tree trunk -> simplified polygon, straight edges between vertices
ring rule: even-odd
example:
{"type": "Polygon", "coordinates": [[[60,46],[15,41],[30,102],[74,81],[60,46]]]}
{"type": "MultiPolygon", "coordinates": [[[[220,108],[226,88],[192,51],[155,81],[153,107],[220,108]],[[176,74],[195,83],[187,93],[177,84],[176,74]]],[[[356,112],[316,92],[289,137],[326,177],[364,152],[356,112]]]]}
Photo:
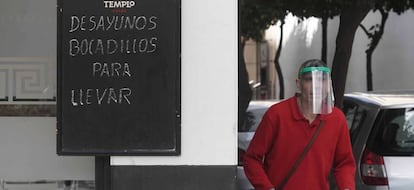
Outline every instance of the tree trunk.
{"type": "Polygon", "coordinates": [[[366,58],[367,60],[366,65],[366,69],[367,85],[367,91],[371,91],[373,90],[372,73],[372,57],[373,51],[369,51],[369,53],[367,50],[366,54],[366,58]]]}
{"type": "Polygon", "coordinates": [[[283,74],[281,68],[279,59],[281,54],[283,38],[283,30],[284,22],[285,21],[281,20],[280,30],[280,34],[279,45],[276,52],[274,60],[274,63],[278,78],[280,91],[279,92],[279,99],[283,99],[285,98],[284,95],[285,94],[284,89],[284,83],[283,74]]]}
{"type": "Polygon", "coordinates": [[[243,55],[245,45],[245,41],[243,41],[240,45],[239,51],[238,56],[239,54],[238,65],[238,127],[240,128],[243,124],[245,120],[246,114],[246,110],[252,97],[252,91],[249,84],[248,74],[245,63],[244,58],[244,53],[243,55]]]}
{"type": "Polygon", "coordinates": [[[356,30],[361,22],[369,12],[370,8],[369,6],[362,6],[361,4],[345,9],[341,12],[339,28],[336,40],[336,46],[335,53],[332,66],[332,79],[335,97],[335,104],[337,107],[341,107],[345,90],[346,79],[348,70],[349,62],[352,52],[352,47],[355,35],[356,30]]]}
{"type": "Polygon", "coordinates": [[[327,32],[328,22],[328,18],[329,17],[325,16],[323,17],[322,18],[322,45],[321,60],[325,62],[326,64],[327,62],[327,32]]]}
{"type": "MultiPolygon", "coordinates": [[[[371,37],[371,42],[367,50],[366,51],[366,56],[367,60],[366,64],[367,82],[367,91],[372,91],[373,89],[373,81],[372,62],[372,57],[373,53],[378,45],[383,35],[385,26],[389,13],[383,9],[379,9],[379,10],[381,14],[381,23],[379,27],[378,31],[375,31],[371,34],[366,34],[371,37]]],[[[367,33],[366,29],[364,29],[367,33]]]]}

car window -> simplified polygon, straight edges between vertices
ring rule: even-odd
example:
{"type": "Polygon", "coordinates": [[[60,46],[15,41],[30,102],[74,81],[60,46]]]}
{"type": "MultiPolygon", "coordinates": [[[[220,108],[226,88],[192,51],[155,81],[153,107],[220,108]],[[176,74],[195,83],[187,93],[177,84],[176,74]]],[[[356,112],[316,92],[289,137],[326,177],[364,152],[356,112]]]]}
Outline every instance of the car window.
{"type": "Polygon", "coordinates": [[[389,138],[394,142],[395,142],[397,146],[406,149],[410,149],[414,148],[414,108],[407,108],[409,109],[405,109],[404,113],[399,114],[397,117],[390,121],[390,122],[387,127],[389,128],[385,130],[388,131],[384,134],[386,137],[390,136],[389,138]]]}
{"type": "Polygon", "coordinates": [[[355,103],[350,101],[344,101],[342,109],[346,117],[348,127],[350,131],[351,142],[354,142],[358,134],[362,127],[362,124],[365,119],[367,110],[355,103]]]}
{"type": "Polygon", "coordinates": [[[374,135],[376,135],[374,144],[377,144],[382,147],[381,153],[384,155],[404,155],[408,154],[410,155],[414,153],[414,108],[405,108],[401,109],[390,109],[382,111],[382,118],[379,123],[378,132],[374,135]]]}
{"type": "Polygon", "coordinates": [[[263,116],[267,109],[267,107],[262,107],[264,108],[259,108],[251,109],[247,110],[246,115],[246,119],[243,126],[240,129],[239,127],[239,132],[254,132],[257,128],[263,116]]]}

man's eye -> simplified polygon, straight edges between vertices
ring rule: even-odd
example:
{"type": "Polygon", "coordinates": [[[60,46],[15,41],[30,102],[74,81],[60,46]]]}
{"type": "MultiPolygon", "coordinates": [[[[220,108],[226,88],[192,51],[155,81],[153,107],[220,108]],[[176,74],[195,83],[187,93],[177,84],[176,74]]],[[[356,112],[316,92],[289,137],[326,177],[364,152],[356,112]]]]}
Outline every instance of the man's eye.
{"type": "Polygon", "coordinates": [[[308,82],[312,81],[312,78],[310,77],[304,77],[302,80],[306,82],[308,82]]]}

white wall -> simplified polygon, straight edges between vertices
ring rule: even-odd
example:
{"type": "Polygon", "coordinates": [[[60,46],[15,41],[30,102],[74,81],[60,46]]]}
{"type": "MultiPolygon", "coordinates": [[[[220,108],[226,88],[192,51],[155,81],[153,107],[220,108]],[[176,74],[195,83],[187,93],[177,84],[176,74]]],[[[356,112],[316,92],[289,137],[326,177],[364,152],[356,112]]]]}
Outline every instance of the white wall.
{"type": "MultiPolygon", "coordinates": [[[[385,32],[378,46],[373,55],[373,82],[374,90],[407,89],[414,89],[412,70],[414,70],[414,55],[412,51],[414,47],[414,40],[411,39],[414,32],[414,25],[411,23],[414,18],[414,11],[410,10],[401,15],[390,13],[385,28],[385,32]]],[[[306,19],[304,22],[298,23],[296,18],[289,16],[284,27],[284,35],[282,52],[280,60],[285,82],[286,97],[292,96],[295,91],[295,80],[297,73],[297,69],[302,62],[308,59],[321,57],[321,26],[319,20],[315,18],[306,19]]],[[[365,51],[369,42],[365,33],[358,27],[355,38],[349,66],[345,92],[362,91],[366,91],[366,56],[365,51]]],[[[329,65],[331,64],[335,51],[335,44],[340,18],[336,17],[328,22],[328,49],[327,56],[329,65]]],[[[362,22],[368,28],[380,22],[379,14],[371,12],[362,22]]],[[[269,29],[266,34],[267,38],[277,42],[280,34],[278,25],[269,29]]]]}
{"type": "Polygon", "coordinates": [[[0,117],[0,149],[1,153],[0,160],[0,180],[15,180],[20,181],[29,180],[62,180],[66,179],[79,180],[94,180],[94,157],[88,156],[81,157],[77,156],[57,156],[56,151],[56,117],[0,117]]]}
{"type": "Polygon", "coordinates": [[[111,165],[237,165],[237,159],[237,42],[237,0],[228,1],[212,0],[207,1],[201,0],[182,0],[182,21],[181,25],[182,32],[181,36],[182,48],[182,83],[181,101],[182,105],[181,144],[181,156],[167,156],[123,157],[115,156],[111,158],[111,165]]]}
{"type": "MultiPolygon", "coordinates": [[[[414,56],[413,52],[414,46],[414,40],[411,38],[414,33],[414,27],[413,23],[414,15],[414,11],[410,10],[399,16],[394,13],[390,13],[389,17],[386,24],[384,34],[377,48],[373,54],[373,84],[374,90],[397,89],[414,89],[414,84],[411,82],[414,81],[414,76],[412,72],[414,69],[414,56]]],[[[357,33],[357,37],[355,41],[360,43],[354,43],[353,50],[353,55],[351,57],[346,92],[357,91],[364,91],[366,88],[365,76],[366,76],[365,62],[366,64],[365,51],[368,43],[367,38],[361,29],[358,29],[357,33]]],[[[380,22],[378,14],[374,13],[365,18],[363,23],[368,27],[372,25],[371,23],[378,23],[380,22]]]]}
{"type": "MultiPolygon", "coordinates": [[[[2,99],[8,95],[21,95],[16,92],[22,91],[30,94],[35,93],[39,95],[47,91],[53,91],[51,96],[55,95],[56,73],[56,0],[15,0],[13,1],[0,1],[0,95],[2,99]]],[[[94,157],[90,156],[81,157],[71,156],[64,157],[56,155],[56,117],[0,117],[0,180],[30,181],[35,180],[94,180],[94,157]]],[[[11,102],[0,102],[7,104],[14,104],[11,102]]],[[[55,102],[44,102],[50,104],[55,102]]]]}
{"type": "Polygon", "coordinates": [[[0,1],[0,26],[1,24],[0,33],[0,57],[49,57],[56,60],[56,26],[57,19],[56,14],[56,0],[38,0],[34,1],[26,0],[16,0],[12,1],[0,1]]]}

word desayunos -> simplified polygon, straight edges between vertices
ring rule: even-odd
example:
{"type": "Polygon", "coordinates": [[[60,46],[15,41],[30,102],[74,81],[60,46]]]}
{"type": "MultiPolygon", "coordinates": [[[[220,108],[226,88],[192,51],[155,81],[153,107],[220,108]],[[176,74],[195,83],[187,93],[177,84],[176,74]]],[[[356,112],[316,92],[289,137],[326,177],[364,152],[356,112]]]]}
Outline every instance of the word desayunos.
{"type": "Polygon", "coordinates": [[[69,31],[69,33],[80,31],[109,31],[132,30],[136,30],[140,31],[145,30],[155,30],[157,27],[157,16],[148,16],[150,17],[144,16],[93,16],[95,15],[89,16],[79,16],[73,15],[75,16],[71,16],[71,25],[69,31]]]}

